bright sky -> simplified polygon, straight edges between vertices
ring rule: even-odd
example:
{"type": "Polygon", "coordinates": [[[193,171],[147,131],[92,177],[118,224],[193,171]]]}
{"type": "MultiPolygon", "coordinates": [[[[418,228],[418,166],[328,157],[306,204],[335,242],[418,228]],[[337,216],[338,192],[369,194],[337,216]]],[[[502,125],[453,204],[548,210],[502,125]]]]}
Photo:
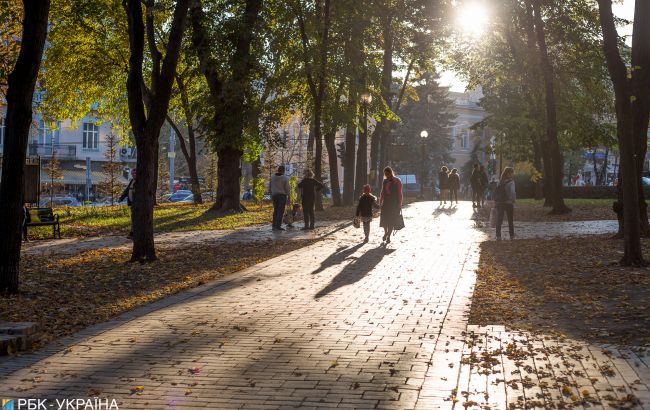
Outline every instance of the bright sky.
{"type": "MultiPolygon", "coordinates": [[[[452,71],[443,71],[440,76],[440,84],[444,86],[450,86],[451,91],[461,92],[465,91],[466,84],[456,77],[455,73],[452,71]]],[[[625,0],[621,1],[619,0],[618,3],[613,5],[614,14],[619,17],[632,21],[634,13],[634,4],[635,0],[625,0]]],[[[620,35],[631,36],[632,30],[632,24],[624,27],[620,27],[618,31],[620,35]]]]}

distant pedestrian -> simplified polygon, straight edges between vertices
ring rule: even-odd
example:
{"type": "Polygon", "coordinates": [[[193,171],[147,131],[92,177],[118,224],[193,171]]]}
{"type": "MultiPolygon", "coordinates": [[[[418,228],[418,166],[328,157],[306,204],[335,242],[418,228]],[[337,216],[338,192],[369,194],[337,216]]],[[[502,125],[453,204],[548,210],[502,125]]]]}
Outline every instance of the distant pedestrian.
{"type": "Polygon", "coordinates": [[[516,195],[514,177],[514,170],[510,167],[506,167],[503,171],[499,182],[495,190],[494,197],[497,211],[496,232],[497,240],[501,240],[501,228],[503,221],[504,213],[507,214],[510,238],[511,240],[515,238],[513,217],[514,215],[514,204],[516,199],[516,195]]]}
{"type": "Polygon", "coordinates": [[[484,207],[486,193],[489,183],[489,179],[486,171],[484,165],[481,164],[479,168],[480,178],[480,205],[484,207]]]}
{"type": "Polygon", "coordinates": [[[439,185],[440,195],[440,204],[446,204],[446,202],[449,190],[449,172],[447,166],[442,166],[440,171],[438,174],[439,185]]]}
{"type": "Polygon", "coordinates": [[[355,216],[359,219],[363,226],[365,236],[364,243],[367,243],[369,240],[370,228],[370,224],[372,220],[373,216],[373,208],[378,207],[377,200],[375,196],[371,194],[371,186],[367,184],[363,186],[363,193],[360,197],[358,203],[355,216]]]}
{"type": "Polygon", "coordinates": [[[127,205],[130,209],[131,215],[131,229],[126,239],[133,239],[134,237],[133,228],[135,219],[134,216],[133,207],[135,200],[135,188],[136,168],[131,169],[131,178],[128,183],[127,187],[122,192],[118,200],[119,203],[127,199],[127,205]]]}
{"type": "Polygon", "coordinates": [[[245,200],[250,200],[254,199],[253,196],[252,191],[249,187],[243,195],[242,199],[245,200]]]}
{"type": "Polygon", "coordinates": [[[453,204],[454,199],[457,205],[458,203],[458,192],[460,188],[460,177],[456,168],[454,168],[449,175],[449,184],[450,200],[450,204],[453,204]]]}
{"type": "Polygon", "coordinates": [[[473,208],[479,208],[481,205],[481,201],[480,197],[482,192],[482,187],[480,171],[480,165],[476,162],[473,167],[472,173],[470,178],[470,182],[472,193],[472,204],[473,208]]]}
{"type": "Polygon", "coordinates": [[[298,184],[298,188],[300,189],[304,220],[304,226],[301,230],[314,229],[315,221],[315,207],[316,191],[319,191],[323,189],[323,184],[320,182],[314,179],[314,174],[310,169],[305,172],[304,178],[298,184]]]}
{"type": "Polygon", "coordinates": [[[381,209],[380,222],[380,226],[384,228],[383,242],[390,243],[390,236],[397,225],[399,230],[398,222],[401,216],[401,210],[403,198],[402,182],[399,178],[395,176],[391,166],[384,169],[384,178],[380,195],[380,203],[381,209]]]}
{"type": "Polygon", "coordinates": [[[290,192],[289,177],[285,175],[285,166],[278,166],[277,173],[272,176],[270,182],[270,191],[274,209],[273,216],[272,229],[279,231],[285,230],[282,226],[283,217],[285,209],[290,192]]]}

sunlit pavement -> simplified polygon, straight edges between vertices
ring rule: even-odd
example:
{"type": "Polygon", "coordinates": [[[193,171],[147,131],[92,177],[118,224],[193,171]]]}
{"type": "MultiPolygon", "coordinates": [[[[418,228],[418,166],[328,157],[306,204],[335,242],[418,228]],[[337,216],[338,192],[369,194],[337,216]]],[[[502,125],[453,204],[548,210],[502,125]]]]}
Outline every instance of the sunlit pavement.
{"type": "MultiPolygon", "coordinates": [[[[404,210],[406,228],[395,235],[388,246],[382,246],[378,221],[373,222],[372,242],[362,245],[362,231],[348,226],[315,244],[255,266],[219,282],[208,284],[128,313],[115,320],[84,330],[71,340],[53,344],[37,354],[12,359],[0,364],[0,398],[86,398],[96,396],[117,400],[121,409],[146,408],[308,408],[313,407],[422,409],[483,406],[506,409],[506,403],[519,403],[519,394],[525,402],[525,384],[515,393],[508,354],[499,351],[500,370],[494,361],[486,375],[471,361],[473,352],[481,356],[481,337],[493,348],[495,331],[505,333],[505,329],[468,327],[467,320],[479,254],[478,243],[488,238],[474,224],[470,202],[454,208],[439,208],[437,201],[413,204],[404,210]]],[[[650,376],[635,373],[646,387],[650,376]]],[[[642,362],[634,371],[647,370],[648,362],[642,362]]],[[[559,403],[572,401],[560,391],[559,403]]]]}

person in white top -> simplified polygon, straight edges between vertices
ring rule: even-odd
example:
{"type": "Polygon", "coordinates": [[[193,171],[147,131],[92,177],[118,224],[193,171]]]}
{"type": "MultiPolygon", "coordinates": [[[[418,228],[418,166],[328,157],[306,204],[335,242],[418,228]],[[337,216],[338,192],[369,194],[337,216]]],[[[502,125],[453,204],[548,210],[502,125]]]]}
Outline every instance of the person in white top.
{"type": "Polygon", "coordinates": [[[290,192],[289,177],[285,175],[285,166],[279,166],[276,174],[271,177],[269,189],[274,207],[272,229],[275,230],[285,230],[281,226],[285,209],[290,192]]]}

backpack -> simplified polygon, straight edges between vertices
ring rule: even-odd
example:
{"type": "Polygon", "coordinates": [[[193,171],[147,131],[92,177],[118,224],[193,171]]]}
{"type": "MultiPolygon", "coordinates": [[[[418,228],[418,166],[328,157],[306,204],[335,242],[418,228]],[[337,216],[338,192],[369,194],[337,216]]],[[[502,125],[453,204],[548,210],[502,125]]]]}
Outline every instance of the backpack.
{"type": "Polygon", "coordinates": [[[494,196],[494,199],[496,203],[503,203],[507,201],[507,197],[506,188],[507,183],[499,183],[496,188],[494,196]]]}

